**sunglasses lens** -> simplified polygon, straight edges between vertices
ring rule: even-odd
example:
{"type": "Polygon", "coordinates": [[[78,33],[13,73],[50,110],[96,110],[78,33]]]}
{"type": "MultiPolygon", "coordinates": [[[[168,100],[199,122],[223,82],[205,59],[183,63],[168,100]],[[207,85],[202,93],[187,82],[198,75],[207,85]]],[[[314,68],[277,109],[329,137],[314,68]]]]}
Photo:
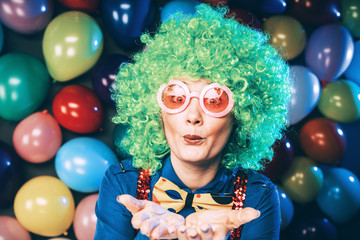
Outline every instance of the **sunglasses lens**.
{"type": "Polygon", "coordinates": [[[185,102],[186,98],[186,94],[185,89],[180,86],[176,84],[170,84],[163,90],[162,95],[162,101],[165,106],[170,109],[177,109],[183,106],[185,102]]]}
{"type": "Polygon", "coordinates": [[[204,95],[203,103],[204,103],[205,108],[209,111],[213,113],[220,113],[224,111],[227,108],[229,104],[229,97],[226,91],[222,90],[224,89],[217,87],[213,87],[215,88],[210,88],[204,95]]]}

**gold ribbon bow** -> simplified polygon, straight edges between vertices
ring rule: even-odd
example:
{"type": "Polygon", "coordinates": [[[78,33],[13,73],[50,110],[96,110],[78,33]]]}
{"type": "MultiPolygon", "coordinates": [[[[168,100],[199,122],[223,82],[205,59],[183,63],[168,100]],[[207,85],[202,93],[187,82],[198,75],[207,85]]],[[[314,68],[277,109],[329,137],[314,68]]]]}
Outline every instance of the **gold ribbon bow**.
{"type": "Polygon", "coordinates": [[[160,177],[154,187],[153,192],[153,201],[157,203],[166,209],[177,213],[182,210],[185,206],[189,206],[193,207],[196,211],[214,209],[232,209],[233,201],[232,194],[227,193],[225,194],[212,194],[208,193],[200,194],[195,194],[189,193],[181,189],[175,184],[170,181],[170,180],[160,177]]]}

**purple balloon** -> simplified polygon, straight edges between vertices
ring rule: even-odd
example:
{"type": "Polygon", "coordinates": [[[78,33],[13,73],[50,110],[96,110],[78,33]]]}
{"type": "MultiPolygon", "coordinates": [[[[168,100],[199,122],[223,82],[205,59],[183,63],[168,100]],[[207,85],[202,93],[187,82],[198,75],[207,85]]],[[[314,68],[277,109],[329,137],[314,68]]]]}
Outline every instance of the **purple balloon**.
{"type": "Polygon", "coordinates": [[[105,26],[109,32],[112,37],[119,46],[127,48],[132,48],[139,44],[139,38],[144,31],[154,22],[155,18],[155,6],[151,0],[102,0],[100,4],[100,12],[105,26]]]}
{"type": "Polygon", "coordinates": [[[94,91],[99,98],[105,102],[110,104],[114,104],[114,102],[111,98],[110,88],[114,82],[120,65],[125,62],[130,60],[125,56],[117,54],[112,54],[114,55],[109,55],[102,60],[98,62],[94,69],[92,76],[92,83],[94,91]]]}
{"type": "Polygon", "coordinates": [[[317,28],[311,35],[308,41],[305,51],[305,58],[307,66],[316,74],[320,81],[325,82],[330,82],[342,75],[349,65],[353,57],[354,51],[354,42],[351,34],[345,27],[334,24],[329,24],[317,28]]]}
{"type": "Polygon", "coordinates": [[[54,10],[53,0],[34,0],[30,1],[6,0],[0,0],[0,19],[4,25],[13,30],[20,33],[27,34],[31,34],[43,30],[48,24],[52,18],[54,10]]]}
{"type": "Polygon", "coordinates": [[[16,153],[14,149],[4,142],[0,141],[0,208],[6,208],[12,205],[16,194],[22,183],[22,175],[21,161],[19,157],[16,153]]]}

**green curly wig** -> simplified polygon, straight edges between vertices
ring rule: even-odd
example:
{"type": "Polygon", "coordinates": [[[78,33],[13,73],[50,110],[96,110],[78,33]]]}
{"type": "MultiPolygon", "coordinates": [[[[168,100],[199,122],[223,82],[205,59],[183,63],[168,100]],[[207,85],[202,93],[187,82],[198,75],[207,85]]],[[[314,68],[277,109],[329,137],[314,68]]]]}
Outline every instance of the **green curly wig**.
{"type": "Polygon", "coordinates": [[[133,165],[138,168],[149,169],[154,173],[162,166],[162,160],[170,151],[161,125],[160,108],[157,103],[156,97],[159,87],[170,80],[186,76],[195,81],[202,78],[227,86],[232,90],[235,103],[232,113],[234,117],[234,126],[233,131],[225,149],[222,165],[229,169],[233,169],[238,166],[247,169],[258,170],[262,168],[266,159],[271,159],[273,155],[272,146],[276,140],[281,138],[287,122],[287,108],[291,92],[291,85],[289,75],[289,66],[269,43],[269,36],[240,24],[235,20],[224,17],[228,10],[224,8],[215,9],[205,4],[199,4],[195,15],[178,15],[163,22],[154,36],[148,33],[142,35],[141,41],[146,44],[146,50],[134,55],[134,62],[121,65],[116,80],[112,96],[116,103],[117,113],[113,120],[114,122],[128,125],[129,129],[126,136],[119,144],[133,156],[133,165]]]}

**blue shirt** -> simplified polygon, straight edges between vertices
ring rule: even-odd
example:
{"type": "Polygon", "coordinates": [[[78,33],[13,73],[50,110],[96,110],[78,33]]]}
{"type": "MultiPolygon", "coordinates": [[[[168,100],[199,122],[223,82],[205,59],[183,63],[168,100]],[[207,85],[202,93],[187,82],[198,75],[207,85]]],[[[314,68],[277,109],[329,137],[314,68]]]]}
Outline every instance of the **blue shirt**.
{"type": "MultiPolygon", "coordinates": [[[[123,167],[118,163],[111,166],[106,172],[101,184],[95,210],[97,217],[97,224],[96,228],[95,239],[101,240],[112,239],[128,240],[132,239],[141,240],[150,239],[140,233],[136,235],[136,230],[132,227],[131,222],[132,214],[121,204],[116,201],[117,195],[128,194],[135,196],[136,192],[138,174],[138,170],[131,165],[131,160],[122,160],[123,167]]],[[[260,211],[262,216],[244,225],[242,230],[241,239],[251,240],[274,239],[279,239],[279,234],[281,221],[280,206],[279,198],[276,186],[266,176],[254,171],[248,173],[248,180],[244,207],[251,207],[260,211]]],[[[234,183],[235,178],[232,172],[224,168],[220,168],[215,177],[209,184],[194,191],[193,193],[231,193],[234,187],[234,183]]],[[[169,158],[164,161],[162,168],[156,174],[151,177],[150,187],[151,191],[160,176],[170,180],[182,189],[190,193],[192,192],[188,187],[183,184],[176,174],[169,158]]],[[[191,207],[186,207],[178,213],[185,217],[196,211],[191,207]]]]}

